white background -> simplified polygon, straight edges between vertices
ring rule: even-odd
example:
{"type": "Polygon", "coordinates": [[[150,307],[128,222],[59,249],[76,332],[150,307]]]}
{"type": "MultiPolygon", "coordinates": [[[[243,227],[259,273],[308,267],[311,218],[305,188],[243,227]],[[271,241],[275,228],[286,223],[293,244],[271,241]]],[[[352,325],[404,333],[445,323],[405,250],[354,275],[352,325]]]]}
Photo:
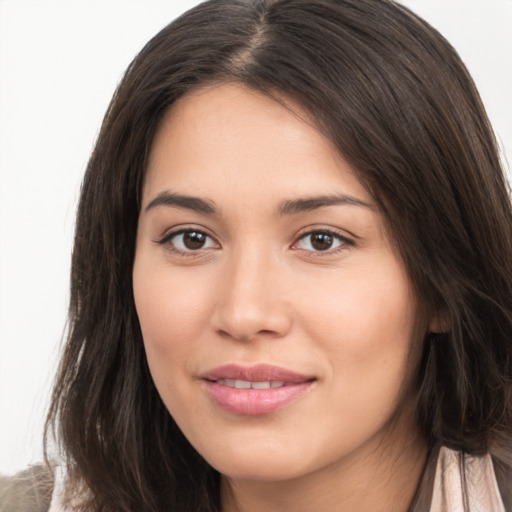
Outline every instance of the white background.
{"type": "MultiPolygon", "coordinates": [[[[42,425],[65,323],[69,266],[75,207],[81,178],[104,112],[121,74],[144,43],[178,14],[199,2],[190,0],[0,0],[0,473],[12,473],[42,458],[42,425]]],[[[512,0],[408,0],[403,2],[440,30],[458,50],[474,77],[508,161],[512,160],[512,0]]]]}

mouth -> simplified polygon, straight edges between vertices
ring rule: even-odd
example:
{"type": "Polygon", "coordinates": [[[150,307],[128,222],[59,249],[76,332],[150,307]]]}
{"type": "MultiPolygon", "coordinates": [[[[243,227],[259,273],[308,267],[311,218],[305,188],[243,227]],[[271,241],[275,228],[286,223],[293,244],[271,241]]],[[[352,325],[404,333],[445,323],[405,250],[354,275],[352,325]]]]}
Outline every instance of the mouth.
{"type": "Polygon", "coordinates": [[[237,389],[271,389],[280,388],[286,385],[286,383],[281,381],[265,381],[253,382],[245,380],[225,379],[218,379],[220,380],[212,381],[225,386],[237,389]]]}
{"type": "Polygon", "coordinates": [[[275,366],[265,365],[258,365],[249,367],[237,365],[225,365],[207,372],[201,376],[207,394],[214,404],[233,414],[250,416],[270,414],[283,408],[303,396],[315,382],[316,378],[275,366]]]}

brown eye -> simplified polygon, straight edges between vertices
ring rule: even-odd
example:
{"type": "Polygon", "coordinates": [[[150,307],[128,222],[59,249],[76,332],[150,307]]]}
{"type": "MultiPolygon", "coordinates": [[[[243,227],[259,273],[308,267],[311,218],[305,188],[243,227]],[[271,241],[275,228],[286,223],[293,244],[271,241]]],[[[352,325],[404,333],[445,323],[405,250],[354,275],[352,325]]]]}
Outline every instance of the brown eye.
{"type": "Polygon", "coordinates": [[[208,249],[216,249],[220,247],[213,238],[204,232],[192,229],[182,230],[168,234],[157,243],[166,246],[174,252],[185,254],[208,249]]]}
{"type": "Polygon", "coordinates": [[[183,233],[183,244],[187,249],[192,250],[197,250],[203,248],[205,244],[208,236],[203,233],[194,231],[191,231],[183,233]]]}
{"type": "Polygon", "coordinates": [[[337,233],[326,230],[324,231],[312,231],[301,236],[298,241],[294,244],[293,248],[309,251],[315,253],[326,252],[331,253],[336,252],[337,249],[342,249],[353,245],[353,242],[349,239],[337,233]]]}
{"type": "Polygon", "coordinates": [[[328,233],[315,233],[311,235],[311,246],[318,251],[322,251],[327,250],[331,248],[333,244],[333,236],[328,233]]]}

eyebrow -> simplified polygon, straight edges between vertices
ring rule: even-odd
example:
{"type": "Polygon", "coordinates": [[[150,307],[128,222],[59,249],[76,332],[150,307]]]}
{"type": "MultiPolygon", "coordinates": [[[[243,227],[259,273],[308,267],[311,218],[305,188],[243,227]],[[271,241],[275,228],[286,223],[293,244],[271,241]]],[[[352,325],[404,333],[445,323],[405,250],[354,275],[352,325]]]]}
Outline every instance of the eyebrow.
{"type": "Polygon", "coordinates": [[[340,194],[342,195],[328,195],[305,198],[301,198],[292,200],[288,200],[282,203],[277,210],[280,216],[291,215],[303,212],[315,210],[324,207],[339,205],[347,205],[363,207],[373,210],[375,209],[373,205],[350,195],[340,194]]]}
{"type": "Polygon", "coordinates": [[[172,193],[168,191],[164,191],[154,198],[148,205],[145,210],[146,211],[159,206],[173,206],[191,210],[205,214],[214,215],[219,213],[215,205],[211,202],[197,197],[172,193]]]}
{"type": "MultiPolygon", "coordinates": [[[[375,209],[373,205],[350,195],[341,194],[339,195],[327,195],[294,199],[284,201],[277,209],[277,216],[285,216],[315,210],[324,207],[340,205],[346,205],[362,207],[373,210],[375,209]]],[[[167,191],[163,191],[150,202],[145,209],[146,212],[159,206],[166,206],[182,208],[209,215],[219,215],[219,210],[212,201],[193,196],[177,194],[167,191]]]]}

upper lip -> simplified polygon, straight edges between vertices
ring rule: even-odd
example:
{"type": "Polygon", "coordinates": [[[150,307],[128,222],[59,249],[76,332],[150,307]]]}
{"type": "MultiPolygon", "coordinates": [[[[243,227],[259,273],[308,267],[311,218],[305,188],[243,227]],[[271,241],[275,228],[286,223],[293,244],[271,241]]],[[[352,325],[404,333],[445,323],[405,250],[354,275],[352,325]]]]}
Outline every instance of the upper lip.
{"type": "Polygon", "coordinates": [[[215,381],[223,379],[228,379],[241,380],[253,382],[278,381],[290,383],[298,383],[313,380],[314,377],[296,372],[285,368],[266,364],[260,364],[248,366],[237,364],[226,364],[207,371],[199,376],[203,379],[210,381],[215,381]]]}

